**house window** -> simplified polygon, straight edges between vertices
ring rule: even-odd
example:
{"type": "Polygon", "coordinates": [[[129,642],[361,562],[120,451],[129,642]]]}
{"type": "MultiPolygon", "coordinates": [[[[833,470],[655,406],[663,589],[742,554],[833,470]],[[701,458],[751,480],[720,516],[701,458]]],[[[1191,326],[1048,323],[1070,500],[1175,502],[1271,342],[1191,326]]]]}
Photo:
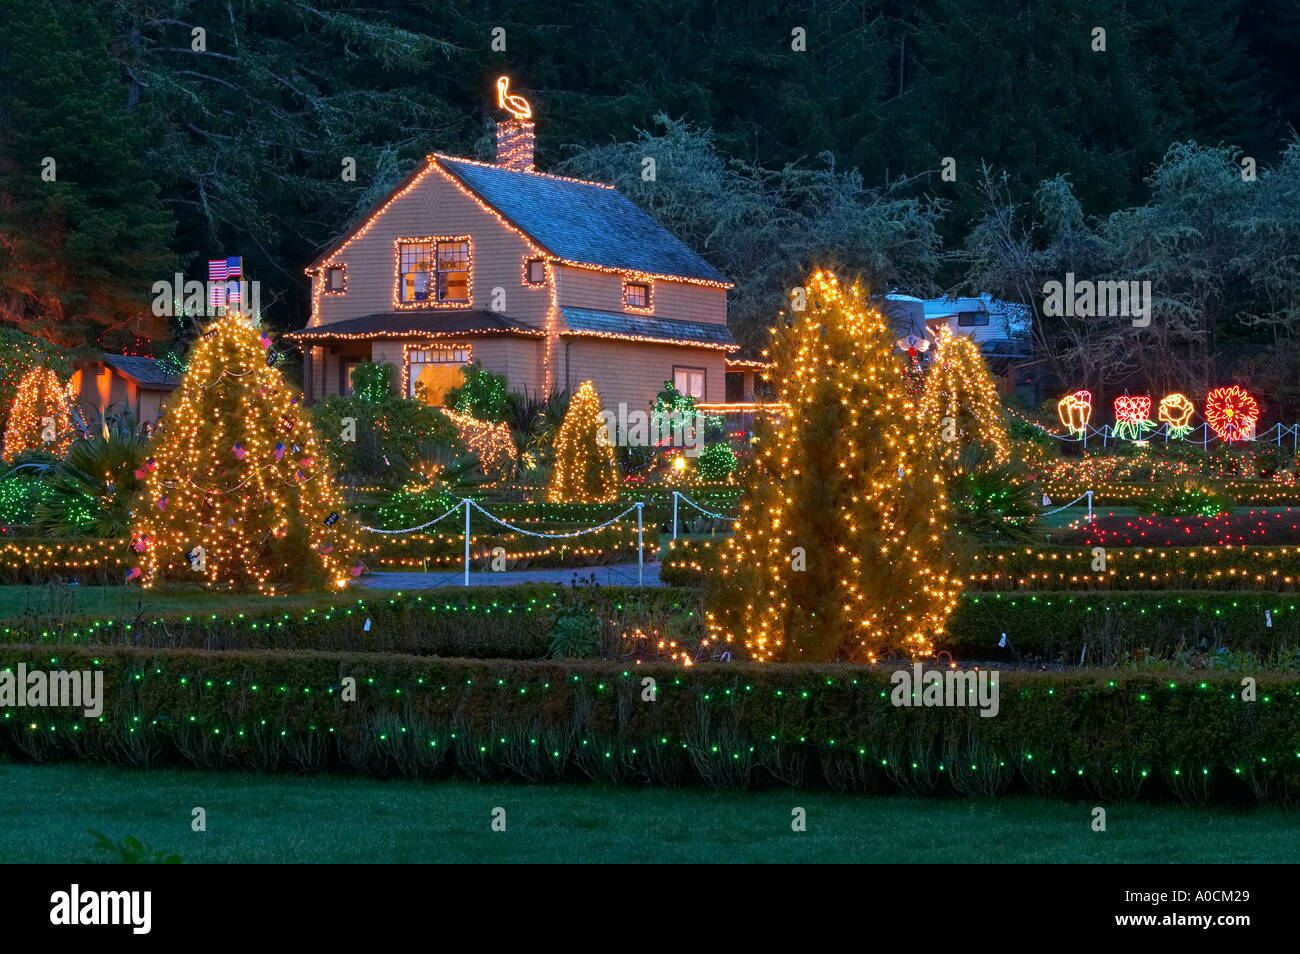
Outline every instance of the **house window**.
{"type": "Polygon", "coordinates": [[[463,383],[460,369],[469,363],[471,356],[470,345],[439,346],[433,345],[406,346],[404,373],[406,396],[432,406],[441,406],[447,390],[463,383]]]}
{"type": "Polygon", "coordinates": [[[324,290],[326,294],[343,294],[346,290],[346,266],[339,265],[326,268],[325,285],[324,290]]]}
{"type": "Polygon", "coordinates": [[[340,374],[340,381],[339,394],[348,398],[354,394],[353,375],[358,366],[362,364],[365,359],[341,359],[339,364],[340,374]]]}
{"type": "Polygon", "coordinates": [[[525,283],[529,285],[542,285],[546,282],[545,264],[542,259],[528,259],[525,264],[525,283]]]}
{"type": "Polygon", "coordinates": [[[651,309],[651,288],[649,283],[639,282],[627,282],[624,286],[624,301],[626,309],[643,310],[647,311],[651,309]]]}
{"type": "Polygon", "coordinates": [[[456,304],[468,304],[470,300],[470,244],[468,237],[448,239],[398,240],[398,287],[399,303],[410,305],[447,303],[456,304]]]}
{"type": "Polygon", "coordinates": [[[958,326],[963,327],[988,326],[989,322],[989,314],[985,311],[967,311],[958,313],[958,326]]]}
{"type": "Polygon", "coordinates": [[[701,401],[705,399],[705,370],[697,368],[674,367],[674,385],[677,391],[685,396],[694,398],[701,401]]]}

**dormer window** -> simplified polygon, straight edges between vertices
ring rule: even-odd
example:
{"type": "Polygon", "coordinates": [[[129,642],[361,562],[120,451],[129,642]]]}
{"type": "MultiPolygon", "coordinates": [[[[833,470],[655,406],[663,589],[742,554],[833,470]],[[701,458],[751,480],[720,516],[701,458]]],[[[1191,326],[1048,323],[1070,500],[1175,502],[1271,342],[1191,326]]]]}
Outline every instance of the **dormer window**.
{"type": "Polygon", "coordinates": [[[624,282],[624,305],[627,310],[651,311],[651,285],[647,282],[624,282]]]}
{"type": "Polygon", "coordinates": [[[343,294],[346,290],[346,265],[333,265],[326,268],[324,290],[326,294],[343,294]]]}
{"type": "Polygon", "coordinates": [[[526,259],[524,273],[524,281],[526,285],[536,286],[545,284],[546,278],[545,260],[538,258],[526,259]]]}
{"type": "Polygon", "coordinates": [[[439,304],[466,305],[470,304],[471,276],[471,261],[469,237],[450,238],[398,239],[397,302],[399,306],[414,307],[439,304]]]}

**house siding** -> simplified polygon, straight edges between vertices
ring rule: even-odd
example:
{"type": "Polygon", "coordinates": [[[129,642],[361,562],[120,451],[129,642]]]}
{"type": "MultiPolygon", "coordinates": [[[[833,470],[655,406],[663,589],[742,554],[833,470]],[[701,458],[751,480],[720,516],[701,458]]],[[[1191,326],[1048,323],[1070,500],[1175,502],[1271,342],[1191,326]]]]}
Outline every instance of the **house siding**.
{"type": "Polygon", "coordinates": [[[646,410],[667,381],[672,381],[674,366],[705,369],[705,403],[721,403],[725,397],[725,354],[718,350],[574,337],[560,342],[558,356],[560,379],[564,379],[567,354],[569,391],[575,391],[585,380],[591,380],[600,396],[603,407],[616,411],[619,403],[626,402],[629,408],[646,410]]]}

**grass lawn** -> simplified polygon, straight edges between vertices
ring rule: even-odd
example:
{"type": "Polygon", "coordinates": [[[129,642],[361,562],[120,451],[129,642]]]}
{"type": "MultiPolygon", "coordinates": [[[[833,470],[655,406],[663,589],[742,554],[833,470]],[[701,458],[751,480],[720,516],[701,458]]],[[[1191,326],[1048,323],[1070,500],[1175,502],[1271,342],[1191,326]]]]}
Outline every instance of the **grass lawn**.
{"type": "Polygon", "coordinates": [[[822,792],[714,793],[697,789],[612,788],[594,785],[515,785],[457,780],[433,782],[382,781],[344,776],[306,777],[167,770],[142,771],[81,764],[43,765],[0,763],[0,861],[66,863],[93,857],[91,828],[119,841],[133,835],[149,848],[179,854],[184,863],[213,862],[1066,862],[1093,863],[1294,862],[1300,858],[1300,812],[1274,809],[1214,811],[1132,804],[1107,805],[1107,833],[1090,830],[1091,806],[1019,798],[977,801],[851,796],[822,792]],[[199,805],[207,812],[207,832],[191,832],[191,810],[199,805]],[[490,831],[491,811],[499,806],[506,810],[507,831],[490,831]],[[791,831],[791,808],[807,810],[807,832],[791,831]]]}

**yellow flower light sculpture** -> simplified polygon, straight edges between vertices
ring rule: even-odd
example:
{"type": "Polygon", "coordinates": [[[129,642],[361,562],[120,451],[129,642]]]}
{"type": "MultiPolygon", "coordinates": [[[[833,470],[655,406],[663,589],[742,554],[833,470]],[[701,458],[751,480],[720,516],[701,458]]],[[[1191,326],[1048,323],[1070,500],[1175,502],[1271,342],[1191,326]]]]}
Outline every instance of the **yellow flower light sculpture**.
{"type": "Polygon", "coordinates": [[[1071,433],[1077,435],[1082,435],[1086,429],[1090,420],[1092,408],[1092,397],[1090,392],[1086,390],[1079,390],[1062,398],[1057,404],[1058,416],[1063,426],[1071,433]]]}
{"type": "Polygon", "coordinates": [[[1191,430],[1190,419],[1195,410],[1193,403],[1181,393],[1174,393],[1163,398],[1158,409],[1158,420],[1168,425],[1168,434],[1175,438],[1184,438],[1191,430]]]}

